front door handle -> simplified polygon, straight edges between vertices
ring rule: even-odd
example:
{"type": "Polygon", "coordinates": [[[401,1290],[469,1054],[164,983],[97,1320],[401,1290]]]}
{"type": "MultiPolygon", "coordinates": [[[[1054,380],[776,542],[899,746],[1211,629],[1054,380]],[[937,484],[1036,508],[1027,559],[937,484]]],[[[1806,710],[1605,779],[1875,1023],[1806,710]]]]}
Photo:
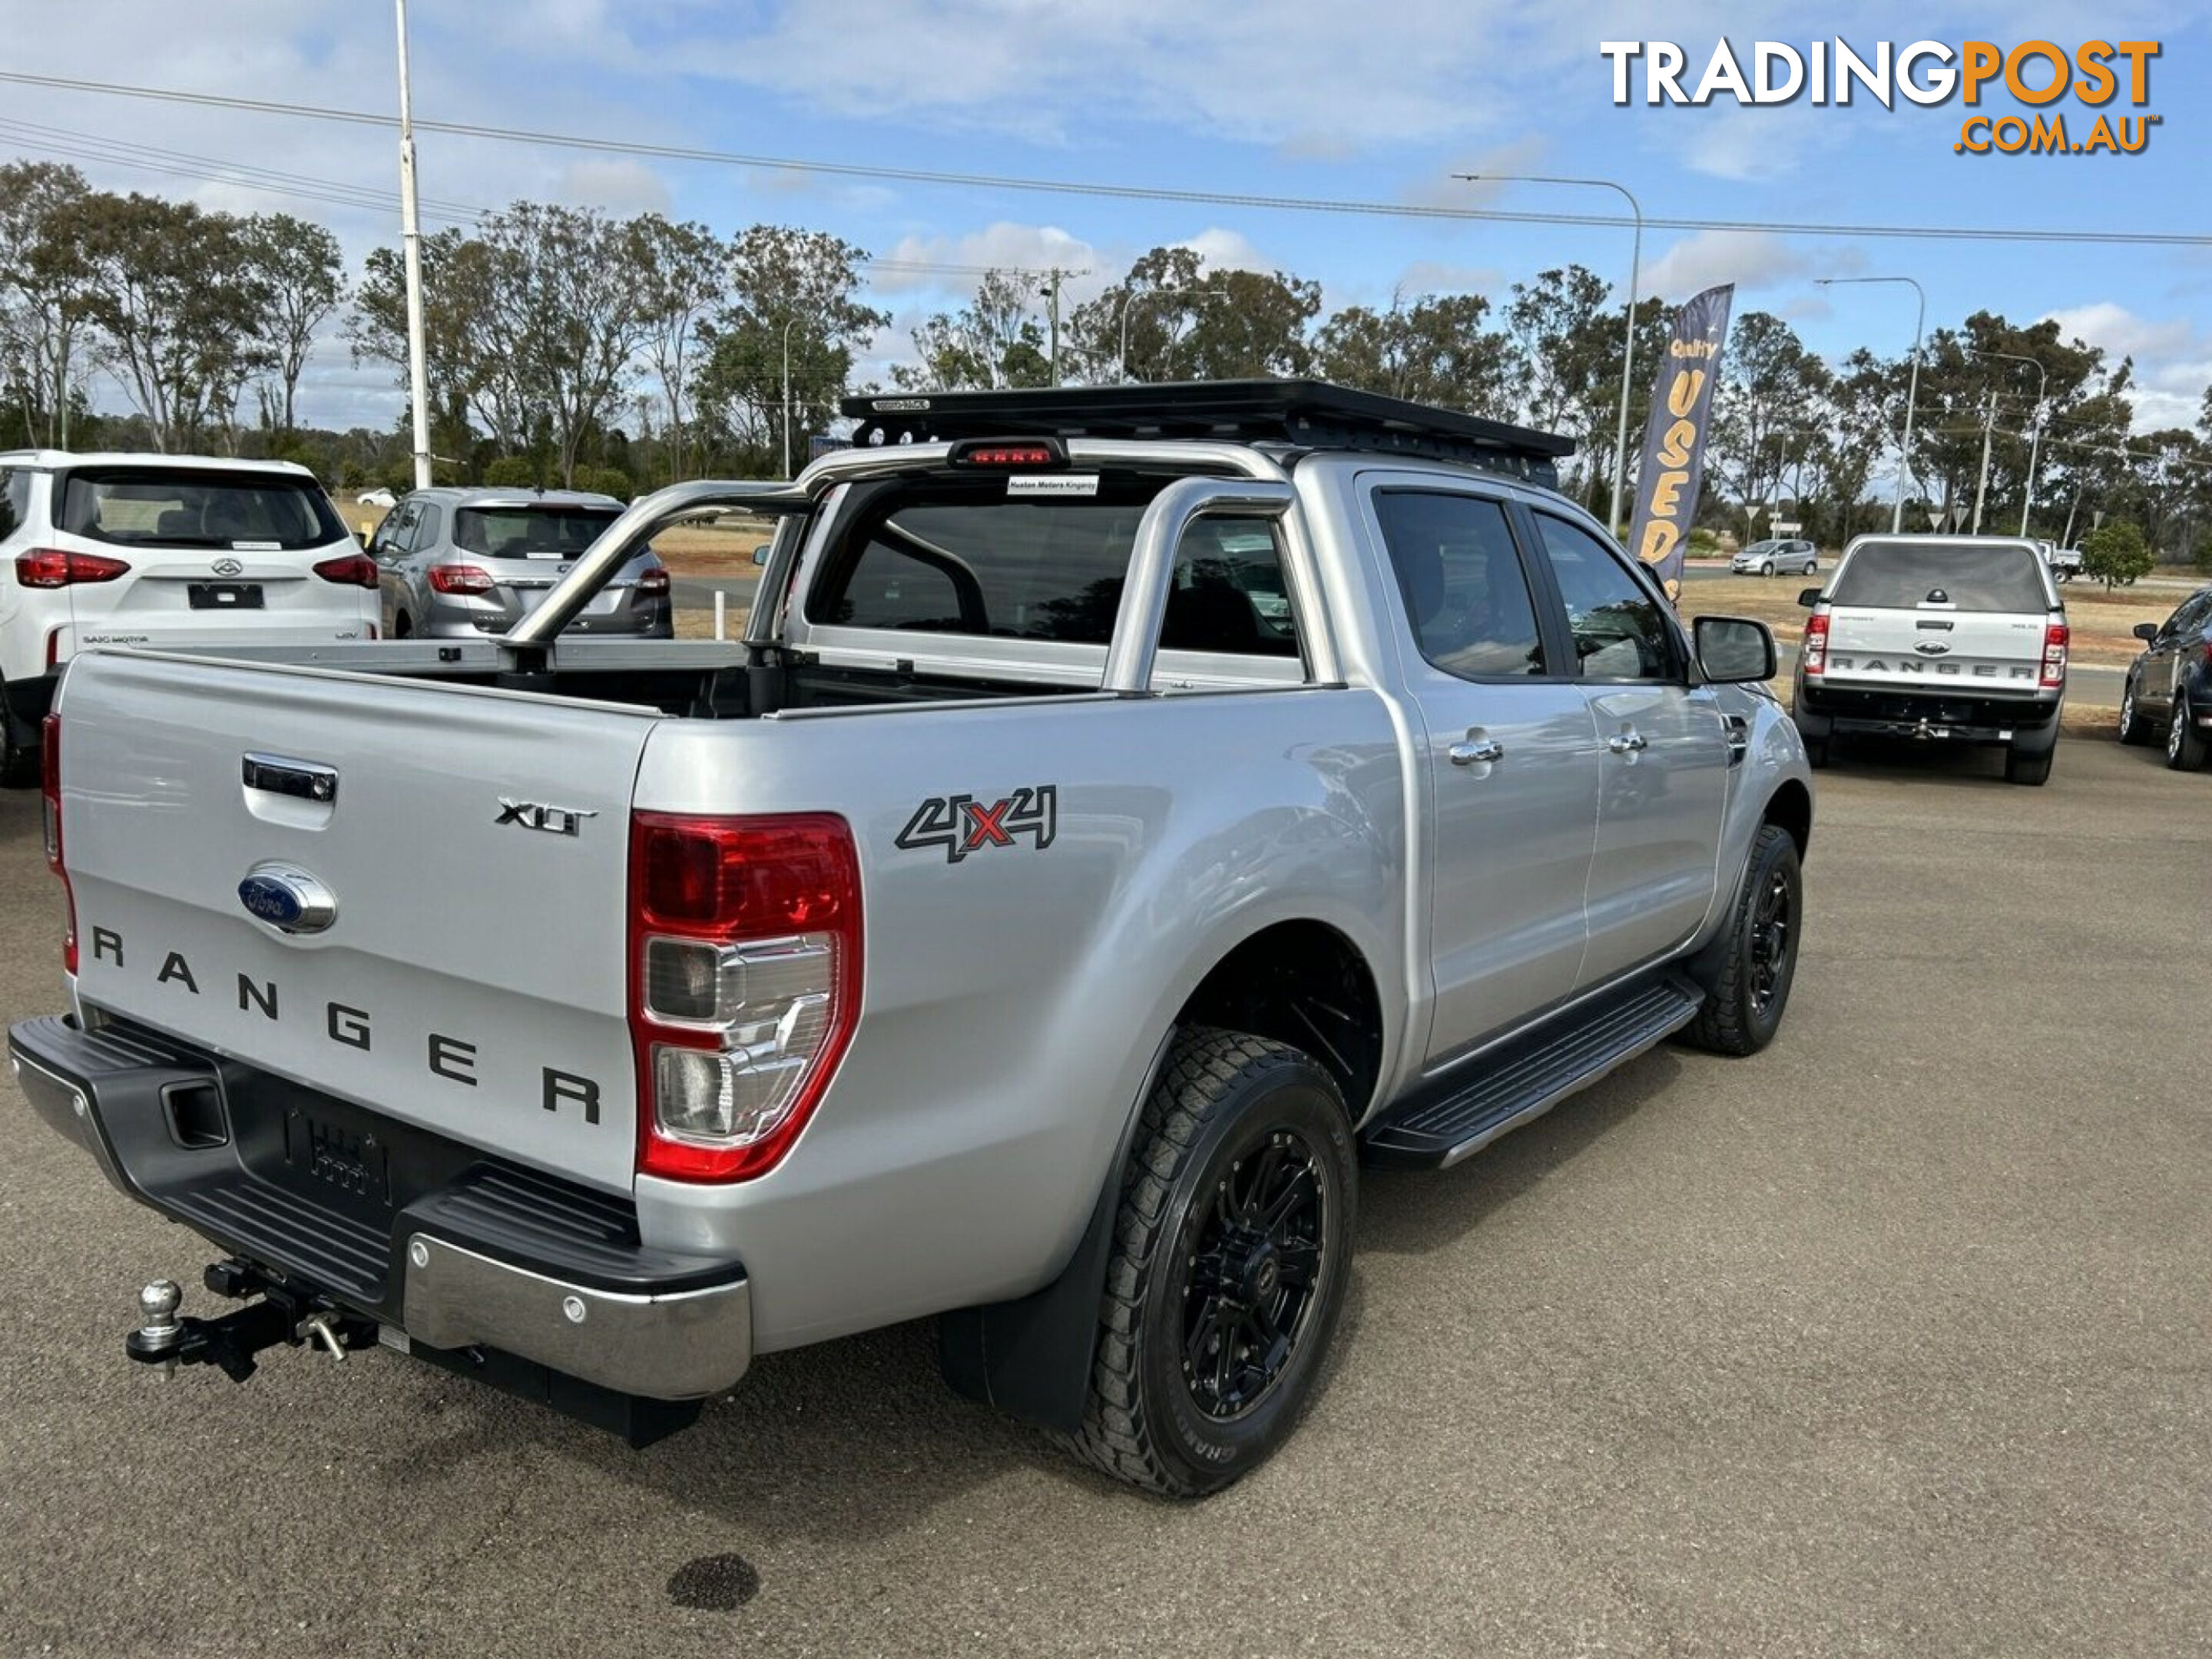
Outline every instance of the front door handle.
{"type": "Polygon", "coordinates": [[[1486,737],[1477,738],[1470,734],[1468,740],[1455,743],[1447,750],[1452,764],[1464,766],[1498,762],[1505,755],[1503,744],[1495,739],[1486,737]]]}
{"type": "Polygon", "coordinates": [[[1627,754],[1640,751],[1648,748],[1648,739],[1632,727],[1607,738],[1607,746],[1611,752],[1617,754],[1627,754]]]}

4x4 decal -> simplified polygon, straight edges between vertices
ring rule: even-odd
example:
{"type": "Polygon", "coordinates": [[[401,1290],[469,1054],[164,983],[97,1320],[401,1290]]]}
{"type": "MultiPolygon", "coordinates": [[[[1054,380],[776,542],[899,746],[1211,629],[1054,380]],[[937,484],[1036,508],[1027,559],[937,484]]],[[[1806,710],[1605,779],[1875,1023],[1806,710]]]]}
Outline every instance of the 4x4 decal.
{"type": "Polygon", "coordinates": [[[1039,852],[1050,846],[1056,834],[1056,786],[1018,788],[1009,796],[988,804],[965,794],[931,798],[920,804],[894,842],[902,851],[942,846],[949,863],[957,864],[973,853],[1014,846],[1018,837],[1030,836],[1039,852]]]}

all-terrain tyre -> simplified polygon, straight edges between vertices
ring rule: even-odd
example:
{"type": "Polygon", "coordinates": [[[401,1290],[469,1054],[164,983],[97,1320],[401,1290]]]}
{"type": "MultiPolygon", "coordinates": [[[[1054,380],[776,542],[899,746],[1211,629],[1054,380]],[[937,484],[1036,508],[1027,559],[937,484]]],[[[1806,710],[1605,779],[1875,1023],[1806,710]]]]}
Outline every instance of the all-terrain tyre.
{"type": "Polygon", "coordinates": [[[2046,783],[2051,773],[2055,755],[2055,744],[2038,753],[2026,753],[2015,747],[2008,746],[2005,757],[2005,778],[2008,783],[2030,787],[2040,787],[2046,783]]]}
{"type": "Polygon", "coordinates": [[[1194,1027],[1179,1035],[1144,1110],[1121,1193],[1089,1396],[1073,1449],[1108,1474],[1165,1496],[1198,1497],[1226,1486],[1259,1465],[1289,1436],[1311,1397],[1345,1298],[1356,1199],[1357,1163],[1349,1115],[1334,1078],[1306,1054],[1283,1043],[1231,1031],[1194,1027]]]}
{"type": "Polygon", "coordinates": [[[1694,1046],[1723,1054],[1745,1056],[1765,1047],[1778,1029],[1791,989],[1802,931],[1802,871],[1796,842],[1785,830],[1769,823],[1759,830],[1706,985],[1707,999],[1697,1017],[1682,1030],[1683,1039],[1694,1046]]]}

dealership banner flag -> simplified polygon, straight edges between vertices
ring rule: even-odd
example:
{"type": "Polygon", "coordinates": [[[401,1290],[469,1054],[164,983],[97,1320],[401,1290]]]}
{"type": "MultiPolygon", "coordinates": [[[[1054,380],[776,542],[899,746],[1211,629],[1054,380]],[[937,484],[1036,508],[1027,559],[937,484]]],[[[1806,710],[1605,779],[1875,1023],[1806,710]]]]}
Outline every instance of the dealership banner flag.
{"type": "Polygon", "coordinates": [[[1679,595],[1687,538],[1695,518],[1717,377],[1731,309],[1733,284],[1724,284],[1699,292],[1679,310],[1654,386],[1650,413],[1642,450],[1631,522],[1630,549],[1659,576],[1670,597],[1679,595]]]}

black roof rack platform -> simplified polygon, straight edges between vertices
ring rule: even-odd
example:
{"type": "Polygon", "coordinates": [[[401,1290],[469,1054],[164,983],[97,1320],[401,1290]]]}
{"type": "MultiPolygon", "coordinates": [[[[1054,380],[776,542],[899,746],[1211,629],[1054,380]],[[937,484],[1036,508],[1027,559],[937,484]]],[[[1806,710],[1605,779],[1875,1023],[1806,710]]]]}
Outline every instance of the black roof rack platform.
{"type": "Polygon", "coordinates": [[[1409,454],[1465,462],[1556,488],[1556,463],[1576,447],[1571,439],[1481,417],[1310,380],[1249,380],[848,397],[840,410],[859,425],[853,441],[862,446],[1012,436],[1212,440],[1409,454]]]}

